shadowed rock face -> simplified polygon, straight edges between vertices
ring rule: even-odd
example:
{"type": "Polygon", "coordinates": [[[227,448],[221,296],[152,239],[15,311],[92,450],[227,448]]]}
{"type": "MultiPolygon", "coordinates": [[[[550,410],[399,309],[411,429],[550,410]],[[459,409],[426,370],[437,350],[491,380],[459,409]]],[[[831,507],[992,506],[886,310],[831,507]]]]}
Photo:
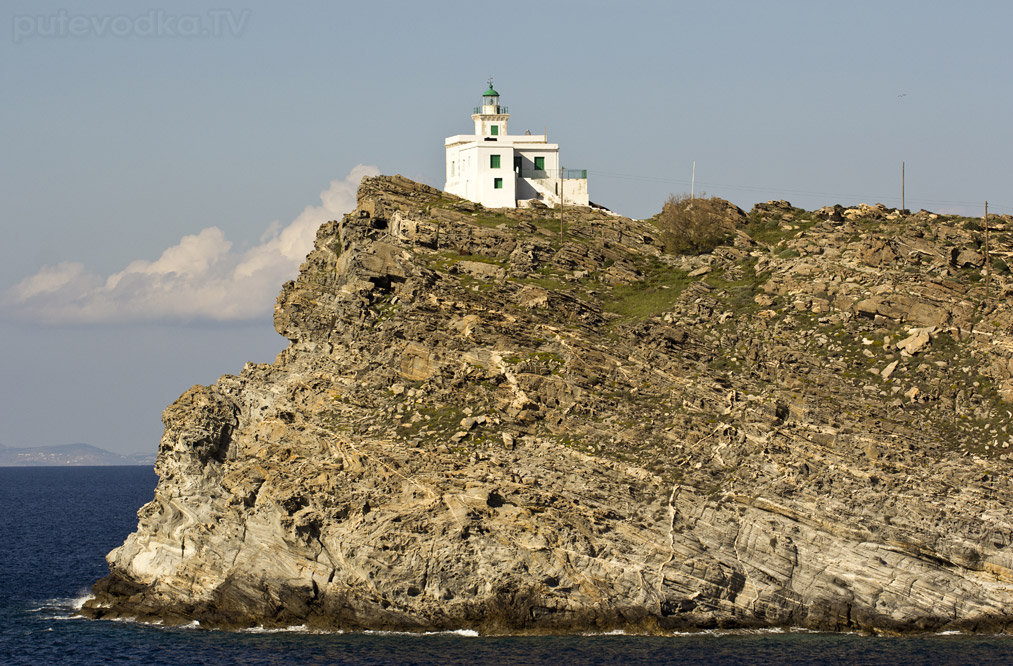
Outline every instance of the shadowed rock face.
{"type": "MultiPolygon", "coordinates": [[[[566,210],[562,243],[555,211],[519,210],[499,215],[397,176],[363,180],[356,212],[323,226],[297,280],[283,286],[274,325],[291,343],[273,364],[250,365],[208,387],[194,386],[165,411],[155,499],[140,510],[138,530],[108,556],[110,571],[82,612],[92,617],[127,617],[224,627],[306,625],[320,628],[429,630],[471,628],[490,633],[799,625],[820,629],[915,630],[1006,628],[1013,605],[1008,433],[1013,320],[1002,275],[992,285],[993,305],[982,305],[984,286],[975,263],[980,231],[960,221],[869,207],[802,212],[783,201],[760,205],[737,223],[735,242],[698,257],[665,256],[653,225],[589,210],[566,210]]],[[[992,251],[1010,250],[1009,220],[995,221],[992,251]]]]}

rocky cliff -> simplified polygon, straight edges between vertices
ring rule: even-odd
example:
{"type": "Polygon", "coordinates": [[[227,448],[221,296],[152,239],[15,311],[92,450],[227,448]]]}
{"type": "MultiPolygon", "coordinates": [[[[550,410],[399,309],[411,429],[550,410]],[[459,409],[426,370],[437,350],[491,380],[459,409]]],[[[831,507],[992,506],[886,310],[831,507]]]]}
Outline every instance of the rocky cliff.
{"type": "Polygon", "coordinates": [[[323,226],[297,280],[283,286],[274,325],[291,343],[273,364],[253,365],[210,386],[194,386],[165,411],[155,498],[139,512],[138,530],[109,555],[110,575],[97,583],[84,614],[223,627],[305,625],[318,628],[427,630],[470,628],[489,633],[776,626],[885,631],[1006,628],[1013,612],[1013,532],[1009,450],[1013,384],[1013,316],[1009,271],[1003,259],[1013,247],[1010,218],[992,219],[990,301],[985,299],[982,222],[867,206],[801,211],[782,201],[758,205],[748,214],[726,207],[729,241],[705,255],[664,254],[654,225],[587,209],[566,211],[562,235],[556,210],[489,211],[397,176],[363,180],[356,211],[323,226]]]}

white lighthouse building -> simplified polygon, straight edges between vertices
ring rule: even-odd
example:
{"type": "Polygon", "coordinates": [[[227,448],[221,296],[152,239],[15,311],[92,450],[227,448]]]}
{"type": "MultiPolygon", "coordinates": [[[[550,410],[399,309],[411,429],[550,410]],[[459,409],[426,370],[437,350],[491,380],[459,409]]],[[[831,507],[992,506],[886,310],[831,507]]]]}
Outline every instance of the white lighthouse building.
{"type": "Polygon", "coordinates": [[[452,136],[445,139],[446,161],[446,191],[489,207],[520,207],[535,199],[549,205],[557,205],[561,198],[566,205],[589,205],[586,170],[563,169],[560,164],[558,144],[548,144],[546,135],[509,135],[508,130],[509,109],[499,104],[499,93],[494,90],[490,79],[489,88],[483,93],[482,106],[473,109],[474,134],[452,136]]]}

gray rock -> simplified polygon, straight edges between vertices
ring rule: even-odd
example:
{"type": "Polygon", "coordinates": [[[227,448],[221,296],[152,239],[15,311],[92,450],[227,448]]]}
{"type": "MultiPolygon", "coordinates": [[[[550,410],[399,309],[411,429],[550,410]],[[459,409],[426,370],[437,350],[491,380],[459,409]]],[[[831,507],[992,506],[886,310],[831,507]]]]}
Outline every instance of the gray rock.
{"type": "MultiPolygon", "coordinates": [[[[1013,502],[1006,426],[1013,320],[1008,300],[984,307],[981,280],[940,279],[937,267],[900,261],[862,262],[861,247],[888,246],[899,256],[917,239],[920,257],[975,244],[973,234],[961,225],[874,207],[841,210],[837,223],[817,221],[784,201],[758,205],[750,216],[780,236],[762,244],[737,238],[710,256],[713,284],[683,280],[682,259],[662,254],[652,225],[594,210],[570,211],[563,248],[537,209],[518,209],[493,226],[474,223],[475,206],[399,176],[364,179],[356,212],[322,226],[297,280],[283,285],[274,325],[291,342],[272,364],[251,364],[208,387],[192,387],[165,411],[154,498],[139,513],[138,529],[108,556],[110,574],[96,584],[82,614],[226,628],[299,625],[322,629],[427,631],[472,628],[488,634],[608,631],[666,632],[678,628],[802,626],[816,629],[873,631],[1004,630],[1013,607],[1013,502]],[[877,341],[900,338],[902,325],[922,327],[897,345],[922,360],[918,373],[908,372],[877,341]],[[447,267],[454,252],[486,258],[472,266],[447,267]],[[765,309],[777,297],[804,308],[765,309]]],[[[1011,241],[996,233],[997,252],[1011,241]]]]}

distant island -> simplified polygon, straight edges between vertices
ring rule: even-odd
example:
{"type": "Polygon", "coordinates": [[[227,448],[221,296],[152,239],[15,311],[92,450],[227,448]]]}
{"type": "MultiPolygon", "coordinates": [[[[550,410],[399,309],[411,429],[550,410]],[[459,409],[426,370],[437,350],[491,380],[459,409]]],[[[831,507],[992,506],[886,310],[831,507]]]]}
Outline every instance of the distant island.
{"type": "Polygon", "coordinates": [[[17,448],[0,445],[0,467],[55,466],[153,466],[156,452],[125,455],[117,454],[86,443],[73,443],[64,445],[33,447],[23,447],[17,448]]]}

